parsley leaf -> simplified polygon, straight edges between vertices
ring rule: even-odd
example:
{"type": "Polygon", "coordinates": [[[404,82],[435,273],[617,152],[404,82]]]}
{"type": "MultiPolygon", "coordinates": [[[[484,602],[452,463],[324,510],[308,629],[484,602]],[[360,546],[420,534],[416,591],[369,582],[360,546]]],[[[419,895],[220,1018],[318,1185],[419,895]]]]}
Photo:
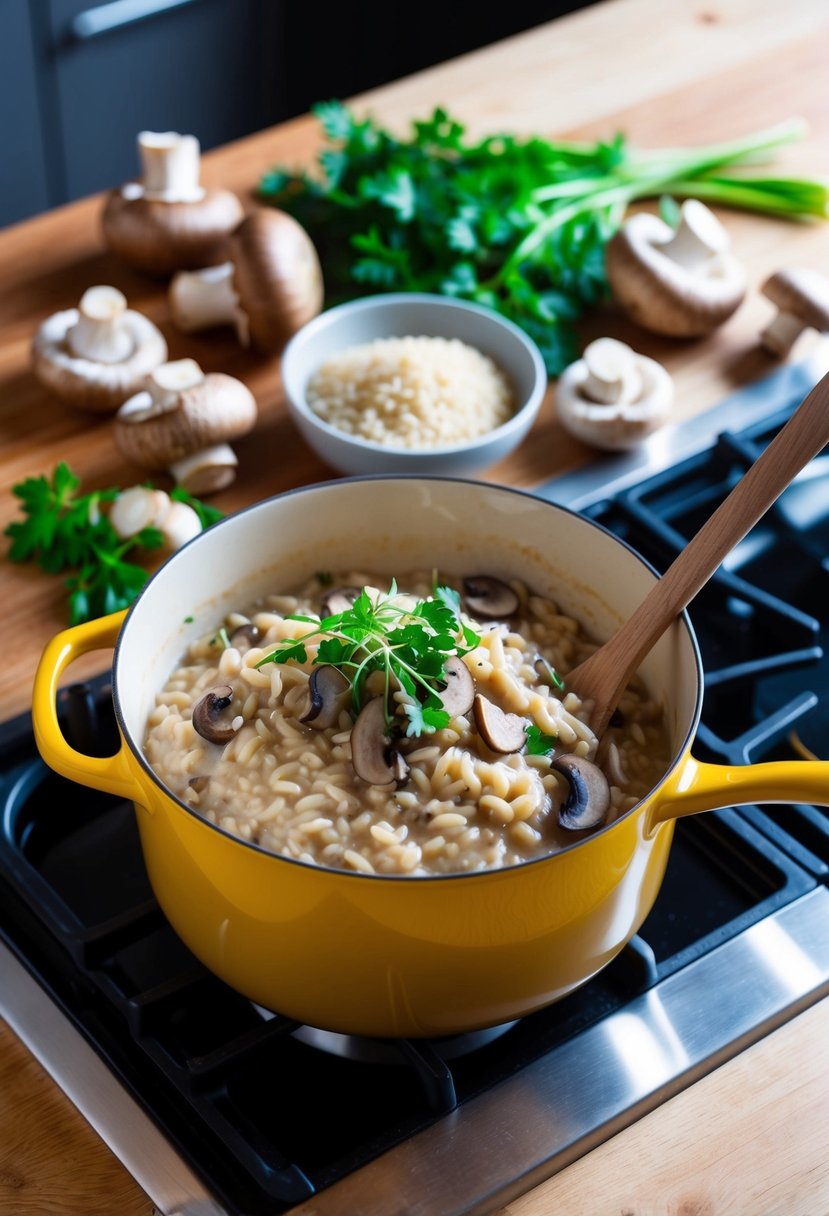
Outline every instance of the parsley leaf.
{"type": "Polygon", "coordinates": [[[579,353],[575,321],[608,295],[604,266],[606,244],[618,229],[631,202],[643,197],[691,197],[779,214],[827,216],[829,189],[824,183],[726,172],[726,166],[754,159],[803,134],[802,124],[795,121],[724,144],[699,148],[636,152],[621,133],[593,143],[567,143],[503,133],[471,140],[463,124],[440,107],[424,119],[413,121],[408,137],[392,134],[370,118],[359,120],[339,101],[328,101],[313,107],[327,141],[319,155],[319,173],[297,173],[280,166],[265,173],[259,182],[259,197],[291,213],[311,234],[325,266],[329,304],[376,291],[407,290],[444,293],[496,309],[525,329],[539,346],[550,374],[557,375],[579,353]]]}
{"type": "MultiPolygon", "coordinates": [[[[43,571],[52,574],[67,573],[69,623],[74,624],[126,608],[143,587],[150,575],[147,569],[130,559],[135,552],[142,558],[164,544],[164,536],[157,527],[147,527],[127,539],[119,537],[106,515],[106,505],[118,497],[121,490],[114,488],[79,494],[80,480],[64,462],[60,462],[49,476],[31,476],[12,488],[20,503],[23,518],[10,522],[4,533],[12,540],[7,556],[14,562],[36,562],[43,571]]],[[[203,529],[222,517],[220,512],[194,498],[180,487],[171,491],[171,498],[188,504],[198,513],[203,529]]]]}
{"type": "Polygon", "coordinates": [[[203,530],[205,530],[223,518],[223,513],[216,508],[196,498],[181,486],[176,486],[170,492],[170,498],[174,501],[182,502],[192,507],[198,516],[203,530]]]}
{"type": "Polygon", "coordinates": [[[529,724],[526,730],[526,754],[531,755],[548,755],[558,743],[558,737],[544,734],[536,724],[529,724]]]}
{"type": "Polygon", "coordinates": [[[447,726],[450,720],[450,714],[444,710],[421,705],[417,702],[404,704],[404,712],[409,720],[406,732],[407,736],[418,736],[424,734],[430,734],[447,726]]]}
{"type": "MultiPolygon", "coordinates": [[[[447,726],[451,716],[443,709],[438,692],[444,685],[446,660],[466,653],[480,642],[477,634],[460,620],[460,598],[450,587],[435,587],[435,598],[420,600],[412,607],[402,607],[397,601],[397,585],[393,579],[389,591],[374,602],[364,587],[348,610],[318,621],[296,613],[291,619],[315,625],[299,639],[285,639],[256,664],[295,662],[307,662],[306,642],[319,639],[313,662],[337,667],[351,682],[353,709],[359,712],[366,678],[374,671],[385,672],[387,688],[392,681],[407,695],[403,705],[408,735],[428,734],[447,726]]],[[[387,704],[387,721],[391,722],[387,704]]]]}

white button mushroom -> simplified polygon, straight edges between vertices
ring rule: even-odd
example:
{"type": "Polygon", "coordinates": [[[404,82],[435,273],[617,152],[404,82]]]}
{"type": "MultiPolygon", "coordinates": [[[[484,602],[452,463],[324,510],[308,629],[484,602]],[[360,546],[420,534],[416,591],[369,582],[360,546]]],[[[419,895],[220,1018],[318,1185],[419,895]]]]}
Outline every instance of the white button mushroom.
{"type": "Polygon", "coordinates": [[[228,240],[228,263],[194,273],[182,273],[175,276],[170,287],[170,302],[175,324],[185,332],[193,332],[214,326],[234,324],[240,342],[246,346],[251,344],[267,354],[280,351],[293,334],[320,311],[323,300],[322,272],[313,243],[303,228],[290,216],[277,210],[262,209],[251,214],[241,223],[228,240]]]}
{"type": "Polygon", "coordinates": [[[114,421],[114,440],[124,456],[138,466],[149,469],[167,468],[178,483],[191,493],[199,495],[222,489],[233,481],[238,460],[227,442],[250,431],[257,420],[256,402],[245,385],[235,378],[219,373],[204,374],[194,359],[184,359],[161,365],[147,379],[148,388],[125,402],[114,421]]]}
{"type": "Polygon", "coordinates": [[[96,412],[113,412],[141,387],[147,375],[167,359],[166,340],[153,323],[141,314],[128,308],[124,295],[112,286],[94,286],[85,291],[78,307],[54,314],[41,325],[32,342],[32,370],[42,384],[72,406],[96,412]]]}
{"type": "Polygon", "coordinates": [[[556,387],[556,407],[558,419],[565,428],[582,441],[604,450],[626,450],[637,445],[667,421],[673,402],[673,382],[667,370],[656,361],[636,353],[624,343],[610,338],[601,338],[588,345],[581,358],[565,369],[556,387]]]}
{"type": "Polygon", "coordinates": [[[155,274],[166,275],[178,270],[207,267],[226,258],[225,240],[244,216],[243,207],[237,196],[227,190],[203,188],[199,183],[200,153],[198,140],[194,136],[168,132],[141,132],[137,138],[142,167],[142,180],[126,184],[109,195],[102,214],[102,228],[105,242],[114,253],[135,268],[155,274]]]}
{"type": "Polygon", "coordinates": [[[609,243],[606,252],[606,270],[614,296],[625,311],[639,324],[651,331],[672,336],[691,337],[707,334],[731,316],[745,296],[746,278],[741,265],[730,251],[730,241],[726,230],[713,213],[699,201],[691,199],[683,203],[676,230],[652,213],[638,213],[627,220],[609,243]]]}
{"type": "Polygon", "coordinates": [[[782,269],[768,278],[762,288],[762,292],[778,309],[777,314],[760,335],[760,343],[769,353],[781,358],[786,358],[801,333],[810,328],[822,333],[829,332],[829,278],[814,269],[782,269]]]}
{"type": "Polygon", "coordinates": [[[171,499],[165,491],[143,486],[134,486],[122,491],[113,502],[109,512],[109,519],[118,536],[124,539],[130,538],[147,527],[158,526],[158,522],[170,511],[171,499]]]}
{"type": "Polygon", "coordinates": [[[162,534],[166,548],[174,551],[201,532],[201,522],[197,513],[189,504],[171,500],[169,495],[162,490],[144,486],[133,486],[121,492],[112,504],[109,513],[109,520],[119,537],[128,539],[148,527],[156,527],[162,534]]]}

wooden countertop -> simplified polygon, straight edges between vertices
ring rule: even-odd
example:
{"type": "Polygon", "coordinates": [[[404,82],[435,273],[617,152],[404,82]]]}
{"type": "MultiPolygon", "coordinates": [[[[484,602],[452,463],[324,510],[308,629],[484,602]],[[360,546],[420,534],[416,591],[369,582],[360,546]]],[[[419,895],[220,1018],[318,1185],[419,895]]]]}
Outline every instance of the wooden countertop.
{"type": "MultiPolygon", "coordinates": [[[[775,170],[829,178],[829,92],[824,81],[829,52],[829,7],[812,0],[673,0],[607,0],[586,10],[364,96],[358,104],[399,129],[443,103],[478,133],[507,129],[578,138],[608,136],[620,128],[640,147],[705,143],[734,137],[800,113],[810,124],[810,137],[777,156],[775,170]]],[[[506,1209],[513,1216],[543,1213],[716,1216],[724,1213],[805,1216],[829,1212],[829,1170],[824,1148],[829,1132],[829,1002],[824,1001],[506,1209]]],[[[81,475],[85,486],[129,485],[137,479],[112,446],[108,422],[70,412],[46,395],[28,372],[28,347],[36,325],[50,312],[74,305],[87,285],[112,282],[164,329],[174,358],[191,354],[208,370],[225,370],[247,381],[261,405],[258,430],[237,446],[244,475],[216,501],[226,512],[295,485],[332,476],[294,433],[281,400],[278,363],[242,351],[226,335],[186,338],[173,332],[162,287],[119,266],[102,248],[96,227],[100,201],[90,198],[0,233],[0,258],[5,286],[0,310],[0,529],[16,514],[10,486],[29,474],[49,472],[62,457],[81,475]]],[[[19,1216],[110,1214],[148,1216],[152,1205],[8,1029],[0,1025],[0,1211],[19,1216]]],[[[756,289],[768,273],[786,264],[829,269],[829,226],[730,213],[725,217],[736,252],[748,267],[751,292],[738,313],[711,338],[689,344],[646,336],[607,308],[584,325],[584,335],[614,334],[664,362],[676,378],[678,419],[698,412],[774,366],[756,347],[756,336],[771,311],[756,289]]],[[[0,570],[7,635],[3,716],[28,708],[34,665],[44,642],[66,623],[60,580],[4,561],[0,570]]],[[[204,180],[236,189],[247,201],[261,171],[274,163],[306,163],[317,145],[316,124],[303,117],[208,155],[204,180]]],[[[489,480],[527,487],[593,457],[562,432],[548,402],[530,437],[513,456],[485,474],[489,480]]],[[[812,338],[803,337],[798,352],[806,353],[812,338]]]]}

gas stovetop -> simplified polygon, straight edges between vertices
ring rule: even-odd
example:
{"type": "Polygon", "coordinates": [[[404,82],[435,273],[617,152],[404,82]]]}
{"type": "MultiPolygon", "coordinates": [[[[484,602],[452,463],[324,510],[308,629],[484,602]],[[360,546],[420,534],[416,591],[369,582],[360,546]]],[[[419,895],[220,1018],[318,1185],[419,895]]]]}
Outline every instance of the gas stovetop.
{"type": "MultiPolygon", "coordinates": [[[[680,820],[660,896],[640,933],[611,966],[563,1002],[494,1033],[443,1040],[374,1042],[322,1034],[255,1007],[204,970],[168,927],[148,888],[131,805],[71,784],[47,770],[37,756],[28,718],[0,726],[0,1010],[120,1157],[166,1216],[276,1216],[284,1212],[364,1214],[489,1212],[520,1194],[829,992],[829,814],[813,806],[748,807],[680,820]]],[[[829,531],[828,454],[820,456],[735,552],[691,608],[706,671],[706,698],[696,749],[701,758],[739,763],[824,751],[829,734],[829,531]]],[[[763,385],[742,391],[709,415],[652,444],[641,456],[615,458],[538,489],[539,495],[576,506],[627,540],[659,568],[665,568],[779,427],[815,379],[815,367],[785,367],[763,385]]],[[[99,681],[65,690],[62,705],[66,735],[91,754],[114,750],[114,724],[106,683],[99,681]]]]}

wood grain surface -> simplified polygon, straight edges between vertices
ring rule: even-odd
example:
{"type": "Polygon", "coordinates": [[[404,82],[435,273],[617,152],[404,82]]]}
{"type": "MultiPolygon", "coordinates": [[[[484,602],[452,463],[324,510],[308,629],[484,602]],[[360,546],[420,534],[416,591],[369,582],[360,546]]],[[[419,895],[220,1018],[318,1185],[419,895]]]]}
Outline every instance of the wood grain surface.
{"type": "Polygon", "coordinates": [[[815,1063],[826,1060],[829,1002],[824,1001],[639,1121],[556,1176],[502,1210],[501,1216],[822,1216],[829,1214],[829,1173],[826,1166],[827,1108],[829,1101],[825,1070],[821,1083],[815,1084],[815,1063]]]}
{"type": "MultiPolygon", "coordinates": [[[[642,147],[703,143],[738,136],[800,113],[810,124],[809,138],[778,155],[776,169],[829,178],[829,6],[819,0],[670,0],[607,0],[566,18],[364,96],[357,106],[400,129],[439,103],[451,108],[478,134],[502,129],[590,139],[622,130],[642,147]]],[[[556,1211],[571,1216],[722,1216],[825,1216],[829,1211],[829,1172],[824,1147],[829,1135],[829,1004],[824,1002],[509,1208],[510,1216],[556,1211]]],[[[226,333],[184,337],[173,330],[163,286],[121,266],[103,250],[98,231],[100,200],[94,197],[0,232],[0,529],[17,511],[10,487],[26,475],[48,472],[64,458],[89,487],[132,484],[140,476],[118,456],[107,421],[69,411],[38,387],[29,370],[29,347],[35,328],[49,313],[74,305],[87,285],[111,282],[163,329],[173,357],[195,356],[205,369],[239,375],[260,402],[261,424],[238,447],[241,476],[216,502],[227,512],[292,486],[333,476],[295,434],[282,403],[278,361],[243,352],[226,333]]],[[[0,1212],[3,1216],[150,1215],[151,1204],[6,1027],[0,1027],[0,1212]]],[[[732,319],[706,340],[684,342],[645,335],[607,306],[583,324],[584,339],[611,333],[666,364],[676,379],[676,419],[693,415],[775,366],[757,347],[757,335],[772,311],[757,289],[767,275],[785,264],[829,268],[829,226],[732,213],[723,216],[749,275],[750,295],[732,319]]],[[[3,561],[0,570],[6,628],[3,717],[28,708],[34,666],[44,643],[66,622],[61,580],[3,561]]],[[[259,173],[275,163],[307,164],[319,144],[315,123],[304,117],[207,155],[204,181],[238,190],[248,208],[259,173]]],[[[529,438],[513,456],[485,474],[489,480],[527,487],[595,456],[562,431],[548,399],[529,438]]],[[[72,669],[72,678],[105,664],[102,655],[72,669]]],[[[816,337],[803,337],[795,353],[805,354],[816,337]]]]}

